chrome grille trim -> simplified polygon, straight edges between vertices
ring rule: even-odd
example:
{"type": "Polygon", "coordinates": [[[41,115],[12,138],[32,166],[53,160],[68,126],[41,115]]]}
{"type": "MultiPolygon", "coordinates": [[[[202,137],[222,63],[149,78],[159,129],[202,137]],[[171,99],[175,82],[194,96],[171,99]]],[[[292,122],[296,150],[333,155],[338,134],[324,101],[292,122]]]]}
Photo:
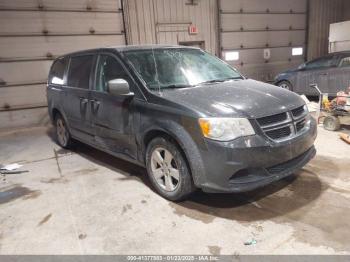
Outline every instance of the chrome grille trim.
{"type": "Polygon", "coordinates": [[[283,113],[285,114],[286,114],[286,119],[283,121],[270,123],[265,125],[261,123],[272,122],[270,121],[264,121],[267,119],[281,119],[280,115],[283,114],[281,113],[274,115],[269,116],[256,119],[257,122],[264,134],[270,139],[274,141],[279,142],[284,141],[297,136],[305,131],[308,122],[307,120],[308,112],[303,107],[299,107],[283,113]],[[290,129],[290,133],[286,131],[288,127],[290,129]],[[273,117],[277,115],[279,117],[273,117]]]}

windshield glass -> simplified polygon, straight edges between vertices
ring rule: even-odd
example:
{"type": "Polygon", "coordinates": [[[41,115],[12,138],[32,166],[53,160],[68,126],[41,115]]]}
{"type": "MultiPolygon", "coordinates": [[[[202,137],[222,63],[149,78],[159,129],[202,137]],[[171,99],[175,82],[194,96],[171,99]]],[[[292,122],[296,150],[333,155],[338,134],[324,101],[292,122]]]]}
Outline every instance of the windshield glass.
{"type": "Polygon", "coordinates": [[[200,84],[227,81],[233,79],[244,79],[238,72],[230,66],[219,59],[199,49],[173,48],[168,49],[130,50],[123,53],[135,69],[146,83],[148,88],[151,89],[178,88],[194,86],[200,84]]]}

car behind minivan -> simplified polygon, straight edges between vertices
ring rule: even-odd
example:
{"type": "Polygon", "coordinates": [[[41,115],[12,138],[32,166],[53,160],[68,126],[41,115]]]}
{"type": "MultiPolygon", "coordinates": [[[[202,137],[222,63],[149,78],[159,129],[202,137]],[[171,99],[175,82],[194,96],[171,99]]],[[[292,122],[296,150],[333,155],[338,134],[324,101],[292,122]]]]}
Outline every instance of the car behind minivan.
{"type": "Polygon", "coordinates": [[[183,200],[198,188],[206,192],[241,192],[256,189],[295,173],[313,158],[316,152],[313,144],[316,137],[316,122],[310,115],[304,102],[298,95],[278,87],[244,78],[238,71],[219,59],[197,48],[174,46],[130,46],[89,50],[68,54],[56,59],[51,68],[48,81],[47,94],[49,113],[55,127],[59,145],[67,149],[77,140],[131,162],[146,167],[152,184],[159,194],[170,200],[177,201],[183,200]]]}

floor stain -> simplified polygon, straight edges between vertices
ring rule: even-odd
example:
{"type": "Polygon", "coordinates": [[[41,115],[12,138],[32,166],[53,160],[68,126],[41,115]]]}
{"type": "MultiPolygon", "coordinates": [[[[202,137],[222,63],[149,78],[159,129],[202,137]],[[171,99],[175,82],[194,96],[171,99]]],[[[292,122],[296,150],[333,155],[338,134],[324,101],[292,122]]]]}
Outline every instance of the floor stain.
{"type": "Polygon", "coordinates": [[[87,234],[79,234],[78,238],[81,240],[85,239],[87,236],[87,234]]]}
{"type": "Polygon", "coordinates": [[[83,175],[85,175],[97,172],[98,170],[98,168],[84,168],[86,169],[81,169],[73,172],[76,174],[83,175]]]}
{"type": "Polygon", "coordinates": [[[49,214],[42,219],[38,224],[37,226],[41,226],[47,222],[49,221],[49,220],[52,216],[51,212],[50,214],[49,214]]]}
{"type": "Polygon", "coordinates": [[[41,193],[41,191],[35,190],[31,190],[28,188],[20,186],[16,186],[14,187],[13,187],[4,191],[0,192],[0,204],[2,204],[10,202],[20,198],[23,200],[33,199],[38,197],[41,193]]]}
{"type": "Polygon", "coordinates": [[[122,213],[120,214],[124,215],[127,211],[132,209],[132,205],[128,204],[126,205],[124,205],[122,211],[122,213]]]}
{"type": "Polygon", "coordinates": [[[148,202],[145,200],[141,200],[142,205],[143,204],[146,204],[148,202]]]}
{"type": "MultiPolygon", "coordinates": [[[[318,156],[297,175],[289,177],[278,182],[252,192],[237,194],[207,194],[200,192],[195,193],[189,200],[179,203],[169,203],[175,215],[188,217],[206,223],[210,223],[217,217],[237,221],[246,226],[252,226],[252,222],[257,222],[268,220],[281,224],[288,224],[293,226],[295,240],[317,246],[328,246],[340,251],[350,250],[350,235],[348,219],[350,215],[350,207],[348,203],[348,198],[339,194],[329,185],[334,179],[346,181],[350,165],[344,165],[348,160],[322,156],[318,156]],[[259,207],[251,203],[257,203],[259,207]]],[[[258,233],[264,230],[260,223],[255,223],[254,230],[258,233]]]]}
{"type": "Polygon", "coordinates": [[[208,246],[209,253],[212,255],[220,255],[221,253],[221,247],[217,246],[208,246]]]}
{"type": "Polygon", "coordinates": [[[60,183],[65,184],[69,182],[69,180],[67,180],[67,179],[63,177],[58,177],[60,178],[43,179],[40,180],[41,183],[53,184],[60,183]]]}

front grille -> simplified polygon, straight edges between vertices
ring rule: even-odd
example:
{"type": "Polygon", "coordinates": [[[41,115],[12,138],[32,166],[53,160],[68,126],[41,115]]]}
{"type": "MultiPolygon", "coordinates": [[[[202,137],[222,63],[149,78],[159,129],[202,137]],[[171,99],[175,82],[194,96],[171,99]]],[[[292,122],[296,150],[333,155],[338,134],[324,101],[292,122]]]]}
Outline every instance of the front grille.
{"type": "Polygon", "coordinates": [[[285,121],[286,119],[287,121],[287,113],[280,113],[282,114],[278,114],[270,116],[259,118],[257,120],[260,125],[263,126],[269,125],[285,121]]]}
{"type": "Polygon", "coordinates": [[[276,129],[268,131],[265,132],[266,135],[272,139],[274,139],[276,140],[290,136],[292,132],[290,127],[288,126],[285,127],[276,129]]]}
{"type": "Polygon", "coordinates": [[[256,119],[260,127],[266,136],[271,139],[279,141],[280,140],[286,139],[294,135],[294,136],[301,132],[305,129],[306,123],[306,114],[304,106],[290,110],[292,111],[277,114],[256,119]]]}
{"type": "Polygon", "coordinates": [[[303,120],[296,123],[296,128],[297,132],[301,131],[305,126],[306,121],[305,120],[304,118],[303,120]]]}
{"type": "Polygon", "coordinates": [[[295,109],[294,109],[291,111],[293,116],[294,118],[295,116],[295,118],[300,116],[303,115],[305,110],[304,111],[304,106],[300,107],[299,107],[295,109]]]}

